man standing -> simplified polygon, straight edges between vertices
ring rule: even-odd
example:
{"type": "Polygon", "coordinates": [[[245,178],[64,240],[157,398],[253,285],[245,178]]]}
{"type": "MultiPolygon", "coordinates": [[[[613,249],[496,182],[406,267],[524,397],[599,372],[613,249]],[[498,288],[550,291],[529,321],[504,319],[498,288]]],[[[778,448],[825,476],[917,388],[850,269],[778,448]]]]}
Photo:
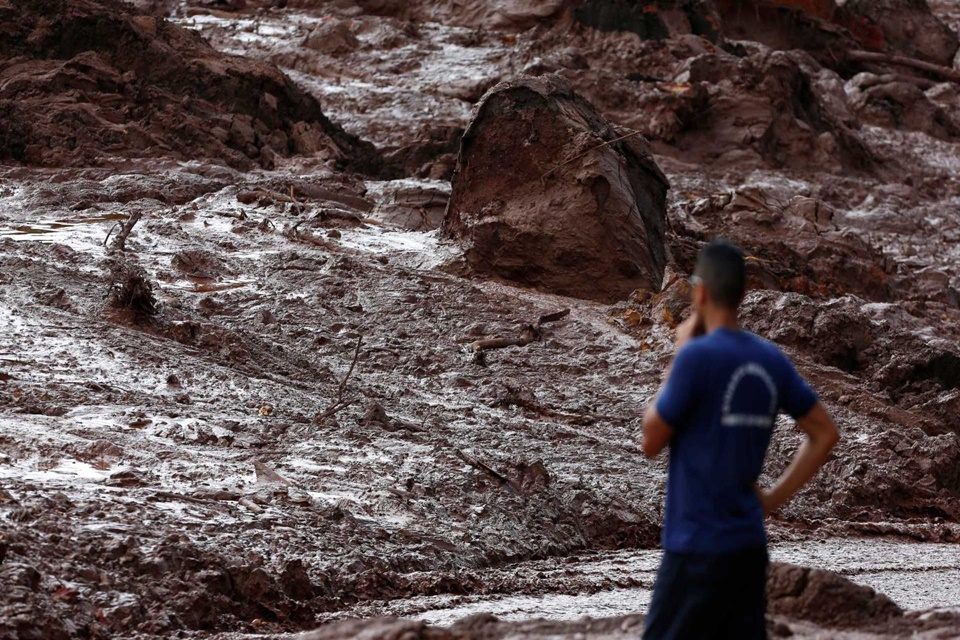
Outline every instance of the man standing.
{"type": "Polygon", "coordinates": [[[838,430],[808,385],[778,347],[738,327],[738,308],[745,291],[746,272],[743,254],[734,244],[717,239],[701,250],[692,281],[694,315],[677,328],[677,352],[665,383],[643,418],[643,451],[651,459],[670,444],[665,521],[662,539],[664,553],[645,626],[644,640],[766,639],[765,588],[768,559],[763,518],[786,503],[821,468],[839,437],[838,430]],[[779,411],[789,414],[807,437],[787,469],[771,488],[762,490],[756,485],[779,411]]]}

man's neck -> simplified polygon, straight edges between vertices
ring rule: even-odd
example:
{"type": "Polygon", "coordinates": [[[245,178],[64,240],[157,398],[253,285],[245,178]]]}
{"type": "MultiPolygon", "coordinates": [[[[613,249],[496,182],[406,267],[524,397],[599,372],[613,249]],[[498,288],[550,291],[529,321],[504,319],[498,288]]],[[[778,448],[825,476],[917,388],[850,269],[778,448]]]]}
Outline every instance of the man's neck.
{"type": "Polygon", "coordinates": [[[707,312],[704,316],[704,324],[705,332],[709,334],[718,329],[723,328],[733,330],[739,330],[738,314],[736,310],[732,310],[719,308],[715,308],[707,312]]]}

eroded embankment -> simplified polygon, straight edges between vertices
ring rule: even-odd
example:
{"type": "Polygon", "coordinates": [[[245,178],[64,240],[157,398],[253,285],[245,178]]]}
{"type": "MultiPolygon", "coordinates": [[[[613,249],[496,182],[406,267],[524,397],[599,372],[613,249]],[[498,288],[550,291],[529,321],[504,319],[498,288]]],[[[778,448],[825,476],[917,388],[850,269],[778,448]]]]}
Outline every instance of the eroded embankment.
{"type": "MultiPolygon", "coordinates": [[[[176,153],[113,170],[4,168],[0,180],[0,315],[1,507],[4,591],[0,628],[8,637],[111,637],[131,633],[293,632],[346,613],[406,613],[507,595],[567,595],[650,587],[639,571],[579,571],[593,552],[657,546],[664,464],[641,461],[632,443],[637,420],[672,353],[671,328],[687,311],[684,275],[700,242],[719,233],[732,236],[750,252],[752,291],[745,305],[745,324],[790,349],[844,429],[844,441],[813,486],[770,524],[774,543],[866,535],[957,542],[958,276],[957,143],[936,107],[951,101],[949,84],[934,82],[901,108],[916,109],[917,119],[862,121],[874,84],[842,76],[808,56],[751,45],[732,52],[686,35],[657,43],[572,22],[481,31],[324,7],[244,13],[209,12],[192,20],[218,47],[274,60],[323,98],[325,113],[384,146],[392,162],[421,178],[373,183],[302,157],[274,159],[274,170],[239,171],[212,161],[178,162],[176,153]],[[461,250],[435,232],[449,193],[458,137],[483,90],[520,72],[561,72],[612,124],[643,129],[669,182],[664,288],[609,306],[450,271],[461,250]],[[569,307],[570,315],[544,325],[541,340],[476,357],[468,346],[479,339],[514,337],[541,316],[569,307]],[[303,41],[322,24],[331,24],[342,45],[314,48],[303,41]],[[143,215],[119,251],[115,224],[143,215]]],[[[783,421],[764,482],[784,465],[800,439],[783,421]]],[[[790,618],[794,637],[843,636],[790,618]]],[[[620,622],[597,623],[591,635],[633,633],[620,622]]],[[[952,625],[950,614],[928,614],[922,623],[952,625]]]]}

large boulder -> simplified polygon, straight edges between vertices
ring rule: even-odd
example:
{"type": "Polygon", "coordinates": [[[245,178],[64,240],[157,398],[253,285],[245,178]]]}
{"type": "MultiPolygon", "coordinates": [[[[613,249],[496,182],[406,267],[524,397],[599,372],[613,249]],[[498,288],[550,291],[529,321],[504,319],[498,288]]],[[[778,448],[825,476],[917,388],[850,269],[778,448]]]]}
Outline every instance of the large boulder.
{"type": "Polygon", "coordinates": [[[446,234],[464,243],[466,261],[474,271],[497,276],[554,293],[604,301],[620,300],[636,289],[659,290],[666,262],[664,243],[666,180],[639,133],[613,127],[558,74],[534,78],[526,77],[497,85],[481,100],[464,134],[443,227],[446,234]]]}

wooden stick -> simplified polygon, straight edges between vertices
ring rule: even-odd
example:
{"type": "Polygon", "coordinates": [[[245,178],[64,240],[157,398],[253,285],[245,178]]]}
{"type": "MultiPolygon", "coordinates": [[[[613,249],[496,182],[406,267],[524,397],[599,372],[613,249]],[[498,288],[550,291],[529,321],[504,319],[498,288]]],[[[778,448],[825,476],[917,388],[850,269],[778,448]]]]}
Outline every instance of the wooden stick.
{"type": "Polygon", "coordinates": [[[549,314],[541,315],[538,321],[538,326],[549,323],[554,322],[569,316],[571,310],[568,308],[560,311],[549,314]]]}
{"type": "Polygon", "coordinates": [[[494,479],[500,484],[514,493],[518,493],[517,489],[510,480],[489,466],[458,449],[455,450],[456,455],[468,464],[476,468],[485,473],[494,479]]]}
{"type": "Polygon", "coordinates": [[[539,339],[540,333],[537,327],[528,324],[517,338],[496,338],[481,340],[475,342],[471,344],[471,349],[475,352],[493,349],[505,348],[511,346],[525,346],[539,339]]]}
{"type": "Polygon", "coordinates": [[[942,66],[909,57],[857,50],[848,51],[847,55],[850,60],[862,62],[873,62],[903,66],[912,68],[933,74],[954,82],[960,82],[960,70],[942,66]]]}
{"type": "Polygon", "coordinates": [[[113,244],[112,251],[116,251],[125,252],[125,242],[135,226],[142,216],[142,211],[135,211],[122,223],[121,228],[113,244]]]}
{"type": "Polygon", "coordinates": [[[113,232],[117,227],[119,223],[115,223],[111,228],[108,233],[103,242],[103,246],[106,247],[111,236],[113,232]]]}
{"type": "Polygon", "coordinates": [[[567,317],[570,313],[570,309],[568,308],[560,311],[540,316],[536,324],[528,324],[522,330],[519,336],[514,338],[493,338],[476,341],[471,344],[471,348],[474,353],[492,349],[498,349],[513,346],[525,346],[531,343],[539,340],[542,336],[541,326],[567,317]]]}
{"type": "Polygon", "coordinates": [[[347,383],[353,372],[359,357],[363,337],[361,334],[358,338],[351,364],[346,374],[339,384],[337,395],[337,400],[325,411],[316,418],[320,421],[330,417],[349,404],[344,402],[343,397],[347,383]]]}

